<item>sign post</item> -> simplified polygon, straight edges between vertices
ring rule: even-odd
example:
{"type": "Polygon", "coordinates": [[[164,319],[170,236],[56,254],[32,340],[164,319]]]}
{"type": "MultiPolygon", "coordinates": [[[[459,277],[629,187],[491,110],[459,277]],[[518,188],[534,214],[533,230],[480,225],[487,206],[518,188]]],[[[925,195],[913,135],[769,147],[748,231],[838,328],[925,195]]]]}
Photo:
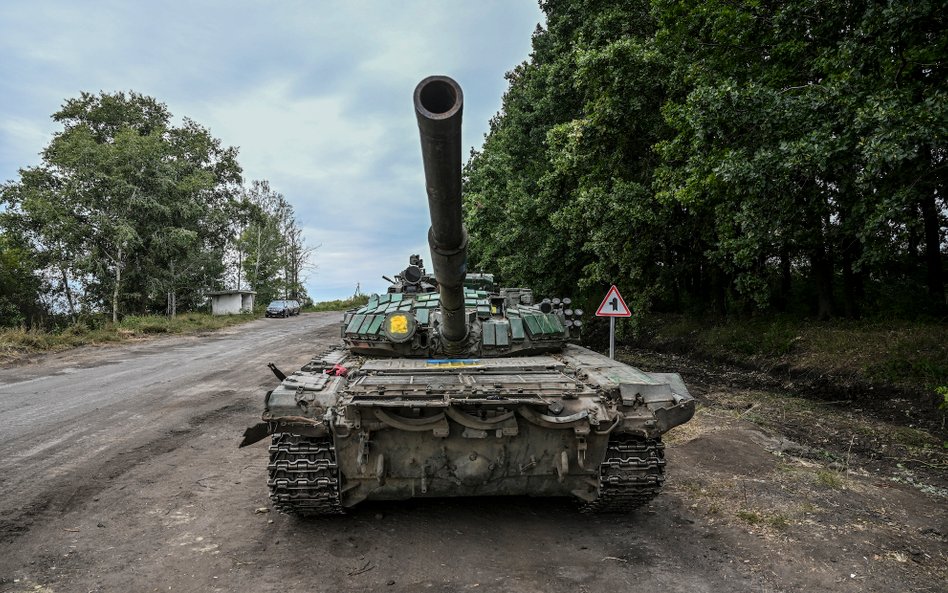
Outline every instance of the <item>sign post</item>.
{"type": "Polygon", "coordinates": [[[612,285],[595,314],[600,317],[608,317],[610,320],[610,342],[609,355],[611,359],[614,359],[615,351],[615,319],[618,317],[631,317],[631,311],[625,302],[615,285],[612,285]]]}

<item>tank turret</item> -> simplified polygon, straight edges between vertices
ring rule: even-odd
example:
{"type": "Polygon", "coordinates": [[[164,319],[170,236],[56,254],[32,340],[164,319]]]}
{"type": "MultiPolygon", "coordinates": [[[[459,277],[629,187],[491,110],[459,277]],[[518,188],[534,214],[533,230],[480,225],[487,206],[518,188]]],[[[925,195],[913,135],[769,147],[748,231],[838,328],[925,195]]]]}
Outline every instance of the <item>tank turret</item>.
{"type": "Polygon", "coordinates": [[[387,294],[370,296],[367,304],[346,313],[341,334],[353,352],[364,355],[433,358],[495,357],[557,351],[578,334],[579,324],[574,312],[566,308],[549,306],[549,300],[536,306],[529,288],[497,288],[492,275],[483,273],[467,274],[466,263],[468,236],[462,221],[461,166],[461,123],[464,95],[458,83],[446,76],[431,76],[421,81],[414,90],[413,104],[419,129],[431,224],[428,234],[434,278],[423,276],[420,257],[392,281],[387,294]]]}
{"type": "Polygon", "coordinates": [[[437,292],[437,281],[425,271],[422,258],[416,254],[412,254],[409,259],[409,265],[393,279],[384,275],[381,277],[391,283],[387,290],[389,294],[403,293],[404,294],[411,294],[430,293],[437,292]]]}
{"type": "Polygon", "coordinates": [[[446,352],[455,353],[462,351],[469,333],[465,308],[464,281],[466,272],[467,234],[462,221],[461,174],[461,129],[463,105],[463,93],[457,82],[446,76],[429,76],[417,85],[413,94],[415,112],[419,129],[431,224],[428,237],[434,271],[440,290],[440,322],[438,330],[446,352]]]}

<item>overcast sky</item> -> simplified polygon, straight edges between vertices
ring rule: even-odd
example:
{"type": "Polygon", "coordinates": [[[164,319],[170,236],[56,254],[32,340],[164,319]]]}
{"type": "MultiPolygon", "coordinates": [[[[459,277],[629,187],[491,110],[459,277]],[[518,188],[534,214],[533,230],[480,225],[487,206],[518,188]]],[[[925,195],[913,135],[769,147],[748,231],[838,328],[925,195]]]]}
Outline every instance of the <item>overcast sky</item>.
{"type": "Polygon", "coordinates": [[[2,1],[0,11],[0,181],[16,179],[18,168],[39,164],[39,153],[58,129],[50,117],[66,99],[86,92],[134,90],[165,102],[178,121],[185,115],[208,127],[226,145],[238,147],[246,180],[266,179],[293,204],[309,245],[320,245],[306,287],[315,301],[346,297],[360,284],[364,293],[382,291],[388,284],[379,277],[403,270],[410,253],[421,253],[429,264],[426,240],[428,220],[418,136],[410,98],[416,83],[429,74],[448,74],[460,82],[465,94],[464,125],[465,159],[470,146],[480,146],[490,117],[497,112],[506,84],[503,74],[528,57],[532,32],[543,17],[534,0],[409,2],[307,1],[254,2],[2,1]]]}

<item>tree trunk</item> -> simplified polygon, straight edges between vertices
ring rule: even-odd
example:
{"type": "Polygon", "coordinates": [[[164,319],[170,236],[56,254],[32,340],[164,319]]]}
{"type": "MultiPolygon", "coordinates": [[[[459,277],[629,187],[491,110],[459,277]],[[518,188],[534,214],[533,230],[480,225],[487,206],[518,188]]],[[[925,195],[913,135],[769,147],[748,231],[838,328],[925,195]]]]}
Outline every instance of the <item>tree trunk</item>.
{"type": "Polygon", "coordinates": [[[779,293],[775,299],[775,304],[778,311],[783,312],[788,310],[790,302],[790,297],[792,286],[792,272],[790,254],[790,248],[786,245],[781,245],[779,249],[779,268],[780,276],[779,293]]]}
{"type": "Polygon", "coordinates": [[[173,319],[176,314],[176,294],[175,287],[176,283],[175,262],[171,261],[169,265],[169,277],[170,275],[169,289],[166,294],[166,315],[173,319]]]}
{"type": "Polygon", "coordinates": [[[261,250],[262,229],[261,225],[257,225],[257,245],[255,259],[255,263],[253,283],[250,288],[253,290],[258,290],[259,270],[260,266],[261,250]]]}
{"type": "Polygon", "coordinates": [[[64,268],[60,266],[59,268],[61,275],[61,279],[69,308],[71,318],[73,323],[76,323],[77,319],[72,291],[68,281],[68,277],[64,268]]]}
{"type": "Polygon", "coordinates": [[[118,299],[119,295],[121,278],[122,258],[123,254],[121,249],[119,249],[115,261],[116,272],[115,275],[115,282],[113,291],[112,306],[112,323],[118,323],[118,299]]]}
{"type": "Polygon", "coordinates": [[[928,191],[922,198],[920,203],[922,214],[924,229],[926,273],[928,292],[934,306],[941,310],[945,306],[944,283],[942,271],[940,230],[935,196],[934,192],[928,191]]]}
{"type": "Polygon", "coordinates": [[[237,259],[238,257],[237,266],[237,277],[236,288],[238,291],[241,289],[242,263],[242,249],[238,246],[237,253],[237,259]]]}
{"type": "Polygon", "coordinates": [[[728,281],[723,271],[717,266],[712,265],[710,269],[710,300],[712,311],[718,315],[723,316],[727,314],[727,303],[728,281]]]}
{"type": "Polygon", "coordinates": [[[817,317],[822,320],[830,318],[833,313],[832,299],[833,289],[833,277],[832,264],[827,254],[825,245],[821,245],[815,248],[811,256],[811,268],[812,278],[816,288],[817,296],[817,317]]]}
{"type": "MultiPolygon", "coordinates": [[[[908,225],[907,245],[909,268],[913,268],[916,264],[915,260],[919,257],[919,252],[920,238],[914,223],[908,225]]],[[[912,204],[907,213],[908,219],[913,221],[917,220],[919,216],[919,212],[916,204],[912,204]]]]}
{"type": "Polygon", "coordinates": [[[850,318],[858,318],[861,313],[861,303],[863,296],[863,290],[862,273],[854,270],[854,265],[862,254],[862,246],[854,235],[845,235],[841,252],[843,281],[844,305],[845,315],[850,318]]]}

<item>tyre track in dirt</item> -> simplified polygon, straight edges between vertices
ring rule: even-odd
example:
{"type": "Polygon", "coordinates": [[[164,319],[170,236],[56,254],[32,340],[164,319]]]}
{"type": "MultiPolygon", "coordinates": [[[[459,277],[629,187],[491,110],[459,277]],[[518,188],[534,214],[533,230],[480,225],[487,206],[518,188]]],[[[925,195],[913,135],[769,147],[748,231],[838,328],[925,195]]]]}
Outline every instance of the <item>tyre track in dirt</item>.
{"type": "Polygon", "coordinates": [[[305,315],[287,320],[258,320],[209,336],[160,338],[131,348],[86,348],[45,360],[42,356],[27,365],[0,369],[0,492],[0,542],[27,531],[35,523],[55,516],[104,488],[130,468],[151,457],[163,454],[182,445],[197,427],[230,414],[248,413],[264,388],[274,381],[265,364],[271,360],[296,365],[306,361],[313,350],[334,337],[338,313],[305,315]]]}

